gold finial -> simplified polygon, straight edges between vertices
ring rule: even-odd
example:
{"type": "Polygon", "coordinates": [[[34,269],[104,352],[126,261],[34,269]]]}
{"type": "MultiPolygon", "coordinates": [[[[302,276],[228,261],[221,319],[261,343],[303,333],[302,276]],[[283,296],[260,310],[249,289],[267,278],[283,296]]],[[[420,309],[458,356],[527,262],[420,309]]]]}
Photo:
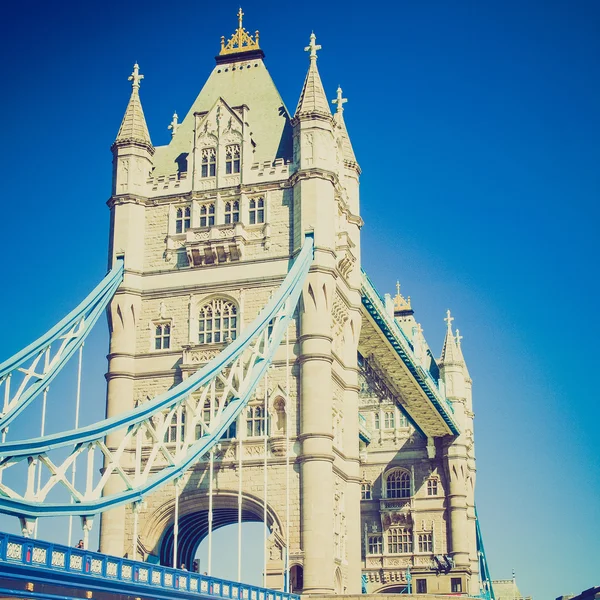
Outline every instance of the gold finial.
{"type": "Polygon", "coordinates": [[[221,36],[221,50],[219,55],[223,55],[232,54],[260,49],[259,44],[259,32],[255,31],[255,39],[243,28],[243,18],[244,14],[241,7],[240,7],[237,14],[238,18],[238,28],[229,40],[225,43],[225,37],[221,36]]]}
{"type": "Polygon", "coordinates": [[[399,313],[408,313],[412,314],[411,300],[409,295],[406,300],[400,293],[400,284],[397,280],[396,287],[397,292],[394,301],[394,312],[397,317],[399,313]]]}

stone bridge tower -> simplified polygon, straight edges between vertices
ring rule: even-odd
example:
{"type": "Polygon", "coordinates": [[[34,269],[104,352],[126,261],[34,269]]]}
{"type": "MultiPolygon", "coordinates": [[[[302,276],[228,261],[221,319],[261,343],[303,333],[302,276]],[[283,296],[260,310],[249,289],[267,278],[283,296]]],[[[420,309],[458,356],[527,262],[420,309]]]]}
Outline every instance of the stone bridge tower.
{"type": "MultiPolygon", "coordinates": [[[[359,168],[344,121],[344,97],[338,87],[333,114],[317,68],[319,46],[313,33],[307,48],[309,66],[294,115],[287,110],[267,70],[259,40],[244,29],[240,10],[238,28],[229,40],[222,39],[215,67],[181,124],[173,115],[169,145],[153,146],[138,96],[142,77],[134,65],[131,97],[113,148],[110,262],[124,256],[125,278],[109,309],[110,343],[107,402],[108,416],[129,410],[177,384],[224,349],[251,322],[283,280],[307,233],[314,236],[314,260],[293,322],[265,380],[213,455],[212,520],[209,524],[209,458],[204,456],[177,486],[160,489],[140,507],[137,555],[172,565],[176,500],[179,513],[177,563],[191,564],[199,544],[209,530],[241,521],[267,521],[267,585],[282,587],[287,547],[293,588],[308,593],[360,593],[361,585],[369,592],[405,592],[409,581],[418,593],[479,593],[474,501],[475,465],[471,379],[449,313],[443,353],[435,360],[408,299],[399,294],[381,299],[360,269],[359,168]]],[[[130,508],[119,508],[102,515],[101,550],[116,555],[133,554],[134,516],[130,508]]],[[[186,421],[183,413],[171,423],[163,443],[174,444],[186,421]]],[[[111,490],[118,491],[121,481],[114,475],[111,490]]]]}
{"type": "MultiPolygon", "coordinates": [[[[313,33],[308,47],[309,67],[295,114],[290,116],[267,70],[258,37],[244,30],[240,9],[238,29],[228,41],[223,38],[214,69],[181,124],[175,114],[170,126],[172,137],[167,146],[153,147],[141,106],[139,66],[133,67],[131,97],[113,148],[113,191],[108,203],[111,212],[110,263],[124,255],[126,277],[109,310],[110,342],[107,402],[108,416],[123,412],[172,387],[217,354],[251,322],[283,280],[307,233],[314,235],[315,257],[287,344],[283,343],[267,378],[214,455],[212,529],[236,522],[239,479],[243,475],[243,521],[262,521],[264,497],[267,493],[268,557],[268,586],[281,587],[287,539],[294,583],[306,592],[360,592],[361,554],[357,347],[361,329],[359,170],[344,123],[341,89],[336,100],[337,110],[333,115],[317,69],[317,44],[313,33]],[[285,435],[291,439],[291,478],[286,476],[285,435]],[[290,497],[289,530],[286,526],[286,494],[290,497]],[[265,491],[263,466],[267,465],[268,486],[265,491]],[[242,451],[243,473],[237,468],[242,451]]],[[[178,490],[178,563],[190,563],[208,528],[208,463],[205,457],[183,479],[178,490]]],[[[175,491],[172,485],[150,496],[140,510],[137,555],[172,564],[175,491]]],[[[128,507],[105,512],[101,525],[101,551],[121,555],[133,553],[133,514],[128,507]]],[[[177,429],[185,426],[184,417],[172,423],[164,443],[175,443],[177,429]]],[[[119,489],[119,479],[112,478],[112,490],[119,489]]]]}

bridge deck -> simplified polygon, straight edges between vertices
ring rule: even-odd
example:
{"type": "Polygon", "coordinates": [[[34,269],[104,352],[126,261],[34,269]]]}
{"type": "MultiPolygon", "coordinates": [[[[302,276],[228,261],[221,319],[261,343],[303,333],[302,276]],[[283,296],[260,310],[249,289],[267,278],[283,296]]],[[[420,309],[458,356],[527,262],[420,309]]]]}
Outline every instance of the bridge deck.
{"type": "Polygon", "coordinates": [[[116,598],[122,596],[159,599],[224,598],[232,600],[299,600],[300,596],[166,567],[145,563],[47,542],[0,533],[0,595],[5,597],[6,590],[17,592],[19,597],[46,598],[57,597],[116,598]]]}
{"type": "Polygon", "coordinates": [[[411,418],[424,434],[430,437],[459,434],[459,429],[452,417],[453,410],[450,404],[441,394],[437,384],[428,372],[417,362],[410,342],[394,319],[388,313],[381,298],[365,273],[363,272],[362,292],[363,312],[363,321],[359,344],[359,352],[366,358],[373,357],[383,373],[386,383],[411,418]]]}

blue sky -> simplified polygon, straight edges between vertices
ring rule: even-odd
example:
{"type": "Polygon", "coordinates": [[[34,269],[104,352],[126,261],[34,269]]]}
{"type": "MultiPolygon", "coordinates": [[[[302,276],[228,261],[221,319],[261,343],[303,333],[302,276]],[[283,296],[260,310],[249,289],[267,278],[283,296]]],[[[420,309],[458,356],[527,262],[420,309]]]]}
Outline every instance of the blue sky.
{"type": "MultiPolygon", "coordinates": [[[[514,567],[521,591],[540,600],[600,584],[600,470],[598,456],[599,395],[597,382],[598,208],[600,197],[600,4],[592,1],[489,2],[459,0],[365,4],[353,2],[301,6],[255,1],[243,3],[247,29],[260,29],[267,65],[290,111],[294,110],[308,64],[304,48],[313,29],[321,46],[318,65],[330,99],[340,83],[347,99],[345,118],[362,171],[363,264],[381,292],[392,291],[399,278],[432,347],[439,353],[443,337],[445,309],[451,308],[464,338],[463,347],[474,383],[478,469],[477,501],[493,578],[509,578],[514,567]]],[[[182,1],[171,7],[159,2],[77,3],[8,4],[0,28],[2,63],[1,130],[3,282],[0,305],[5,321],[1,355],[5,358],[47,329],[81,299],[106,272],[111,147],[130,93],[127,77],[137,60],[145,77],[140,94],[154,144],[168,143],[168,124],[175,109],[183,117],[211,71],[221,35],[230,36],[236,25],[237,4],[182,1]]],[[[103,412],[106,337],[103,324],[87,346],[85,375],[89,417],[103,412]]]]}

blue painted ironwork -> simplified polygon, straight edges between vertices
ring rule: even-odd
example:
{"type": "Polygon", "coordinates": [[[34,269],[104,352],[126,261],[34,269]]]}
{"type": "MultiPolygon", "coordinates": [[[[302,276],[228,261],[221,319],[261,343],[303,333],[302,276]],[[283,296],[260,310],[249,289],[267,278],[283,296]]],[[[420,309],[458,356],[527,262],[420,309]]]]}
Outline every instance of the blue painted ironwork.
{"type": "Polygon", "coordinates": [[[81,345],[114,295],[123,278],[124,268],[122,260],[118,260],[116,264],[97,287],[72,311],[44,335],[10,358],[0,364],[0,397],[4,397],[4,406],[0,415],[0,430],[5,430],[11,423],[52,381],[81,345]],[[13,381],[13,388],[17,388],[11,400],[10,380],[17,375],[22,375],[21,381],[13,381]],[[53,356],[50,355],[53,343],[59,345],[53,356]]]}
{"type": "MultiPolygon", "coordinates": [[[[93,591],[118,591],[124,594],[130,593],[135,596],[150,595],[154,598],[191,598],[195,597],[222,598],[233,600],[301,600],[298,595],[273,590],[163,566],[131,560],[38,540],[0,533],[0,576],[26,579],[30,582],[48,582],[93,591]]],[[[16,590],[10,590],[14,595],[16,590]]]]}
{"type": "Polygon", "coordinates": [[[387,312],[384,302],[366,273],[362,270],[362,302],[368,312],[421,388],[432,403],[453,434],[458,435],[460,432],[452,417],[453,408],[450,402],[441,395],[438,384],[433,379],[430,373],[417,363],[414,353],[413,345],[397,323],[387,312]]]}
{"type": "Polygon", "coordinates": [[[476,530],[476,542],[479,561],[479,568],[481,591],[481,596],[487,600],[495,600],[495,596],[484,547],[481,531],[479,519],[476,507],[475,506],[476,530]]]}
{"type": "Polygon", "coordinates": [[[359,439],[368,444],[371,440],[371,435],[367,427],[366,418],[363,414],[359,413],[358,417],[359,425],[359,439]]]}
{"type": "MultiPolygon", "coordinates": [[[[6,443],[0,446],[0,471],[20,462],[27,461],[31,470],[38,459],[50,474],[49,482],[37,493],[30,485],[22,495],[1,482],[0,512],[23,518],[35,519],[41,516],[74,515],[88,517],[123,504],[142,501],[143,497],[179,477],[215,445],[244,408],[267,369],[294,313],[307,274],[313,259],[313,239],[308,235],[302,249],[278,291],[250,326],[233,342],[205,366],[170,390],[140,405],[133,410],[82,428],[34,439],[6,443]],[[144,436],[149,436],[153,443],[150,456],[144,459],[143,471],[132,476],[128,475],[120,464],[121,456],[144,436]],[[174,415],[183,407],[191,411],[186,423],[189,433],[173,453],[166,446],[163,436],[174,415]],[[84,491],[76,490],[65,476],[66,471],[76,458],[88,451],[88,482],[84,491]],[[218,412],[210,426],[202,421],[204,400],[210,392],[215,395],[215,381],[224,385],[219,397],[218,412]],[[105,457],[105,468],[100,482],[91,490],[89,470],[93,470],[93,452],[97,447],[105,457]],[[53,486],[60,483],[67,489],[73,501],[48,503],[45,498],[53,486]],[[125,489],[108,496],[101,495],[108,478],[113,474],[122,477],[125,489]],[[59,467],[48,458],[49,452],[64,447],[72,447],[71,452],[59,467]],[[105,436],[118,430],[124,431],[119,447],[111,450],[104,443],[105,436]],[[197,425],[203,425],[204,434],[198,439],[192,438],[197,425]],[[152,420],[157,415],[164,416],[161,425],[156,426],[152,420]],[[202,388],[200,399],[193,399],[191,394],[202,388]],[[152,466],[161,467],[157,473],[152,472],[152,466]],[[163,458],[167,465],[158,464],[163,458]]],[[[135,450],[137,464],[141,464],[141,446],[135,450]]]]}

